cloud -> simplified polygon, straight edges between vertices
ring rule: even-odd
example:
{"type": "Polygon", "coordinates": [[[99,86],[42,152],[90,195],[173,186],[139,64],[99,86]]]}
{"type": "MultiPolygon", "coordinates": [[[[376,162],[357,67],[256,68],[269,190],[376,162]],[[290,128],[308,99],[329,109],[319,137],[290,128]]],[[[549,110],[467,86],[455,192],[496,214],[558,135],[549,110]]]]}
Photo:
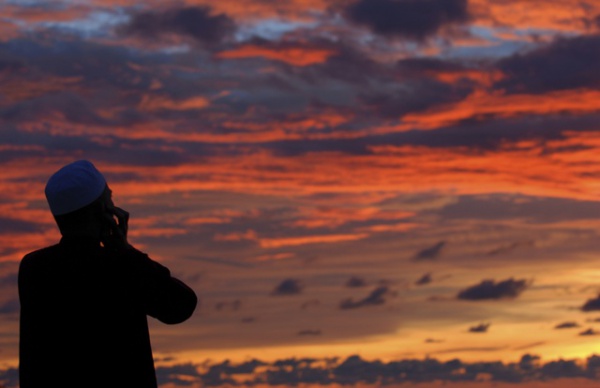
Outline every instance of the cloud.
{"type": "Polygon", "coordinates": [[[356,288],[365,287],[367,284],[366,279],[354,276],[350,278],[349,278],[347,282],[345,284],[346,287],[351,288],[356,288]]]}
{"type": "MultiPolygon", "coordinates": [[[[551,223],[569,220],[575,220],[596,219],[600,218],[600,211],[597,201],[566,198],[555,198],[549,197],[517,194],[508,196],[500,194],[487,196],[467,195],[459,196],[455,202],[444,207],[440,212],[444,218],[460,220],[469,219],[477,219],[494,220],[524,218],[536,224],[551,223]],[[549,211],[546,209],[554,209],[549,211]]],[[[531,239],[525,239],[498,247],[489,251],[489,255],[505,254],[517,249],[535,247],[535,241],[531,239]]]]}
{"type": "Polygon", "coordinates": [[[12,299],[0,305],[0,314],[14,314],[19,312],[20,310],[20,303],[18,299],[12,299]]]}
{"type": "Polygon", "coordinates": [[[585,312],[596,311],[600,311],[600,294],[595,298],[589,299],[581,306],[581,310],[585,312]]]}
{"type": "Polygon", "coordinates": [[[429,78],[417,78],[413,79],[408,79],[398,85],[390,85],[386,88],[382,87],[375,90],[368,90],[359,94],[360,104],[370,110],[385,118],[400,118],[409,113],[416,113],[426,111],[436,106],[442,106],[447,104],[460,102],[470,95],[474,88],[474,84],[467,82],[458,82],[454,84],[439,81],[429,78]]]}
{"type": "Polygon", "coordinates": [[[446,246],[447,242],[445,241],[441,241],[430,247],[424,249],[420,251],[415,255],[414,260],[420,261],[421,260],[433,260],[439,257],[441,253],[443,248],[446,246]]]}
{"type": "Polygon", "coordinates": [[[518,297],[531,284],[526,280],[515,280],[511,278],[496,283],[494,280],[484,280],[478,284],[467,288],[461,291],[457,294],[457,298],[463,300],[472,300],[470,301],[484,300],[512,299],[518,297]]]}
{"type": "Polygon", "coordinates": [[[375,33],[388,37],[396,37],[421,41],[435,34],[445,26],[465,23],[470,19],[467,0],[360,0],[350,5],[344,10],[345,17],[351,22],[368,27],[375,33]]]}
{"type": "Polygon", "coordinates": [[[380,305],[385,303],[386,301],[385,297],[391,294],[390,289],[386,286],[380,286],[372,291],[368,296],[363,299],[356,301],[350,298],[343,300],[340,304],[340,309],[352,309],[367,306],[380,305]]]}
{"type": "Polygon", "coordinates": [[[17,368],[11,367],[7,369],[0,370],[0,384],[8,388],[17,387],[19,386],[19,369],[17,368]]]}
{"type": "Polygon", "coordinates": [[[599,332],[592,328],[588,328],[588,329],[583,331],[579,333],[579,336],[591,336],[600,334],[600,332],[599,332]]]}
{"type": "Polygon", "coordinates": [[[327,62],[330,57],[336,55],[337,51],[331,44],[325,45],[314,44],[299,42],[274,42],[256,38],[251,41],[234,48],[225,50],[215,54],[215,57],[221,59],[233,59],[260,58],[283,63],[293,66],[304,67],[327,62]]]}
{"type": "Polygon", "coordinates": [[[446,74],[453,73],[460,74],[471,69],[464,63],[453,60],[442,59],[434,57],[408,57],[399,60],[395,65],[401,74],[407,77],[434,77],[439,74],[446,74]]]}
{"type": "Polygon", "coordinates": [[[422,277],[418,279],[415,283],[417,285],[424,285],[428,284],[432,282],[432,277],[431,273],[427,273],[423,275],[422,276],[422,277]]]}
{"type": "Polygon", "coordinates": [[[224,14],[213,15],[209,7],[191,7],[169,9],[161,11],[143,11],[133,14],[128,23],[119,27],[117,31],[124,35],[137,36],[149,40],[151,40],[173,34],[188,38],[192,38],[196,42],[204,44],[214,44],[219,43],[234,33],[237,28],[235,22],[231,18],[224,14]]]}
{"type": "Polygon", "coordinates": [[[473,326],[469,328],[469,332],[474,333],[486,333],[488,330],[491,324],[489,323],[482,323],[475,326],[473,326]]]}
{"type": "MultiPolygon", "coordinates": [[[[315,359],[311,358],[294,358],[282,359],[266,362],[255,359],[236,364],[228,360],[218,363],[206,362],[202,364],[185,363],[168,366],[157,366],[156,371],[159,385],[190,386],[287,386],[310,385],[333,386],[362,385],[366,384],[381,386],[392,384],[438,382],[447,383],[476,382],[485,374],[491,381],[509,383],[532,382],[546,382],[557,379],[574,378],[584,378],[592,382],[597,379],[597,372],[600,367],[600,356],[593,355],[584,360],[559,359],[543,362],[538,355],[524,354],[518,362],[467,362],[457,359],[443,361],[430,357],[423,359],[399,359],[387,361],[362,359],[359,355],[351,355],[344,359],[334,358],[315,359]]],[[[10,388],[17,385],[18,370],[14,368],[0,370],[0,381],[10,388]]]]}
{"type": "Polygon", "coordinates": [[[304,287],[300,280],[296,279],[289,278],[284,280],[277,286],[275,288],[271,293],[271,295],[293,295],[300,294],[304,288],[304,287]]]}
{"type": "Polygon", "coordinates": [[[185,386],[190,379],[199,379],[201,375],[198,370],[198,366],[191,363],[179,364],[171,366],[156,366],[156,375],[159,385],[164,385],[170,383],[174,384],[176,386],[180,385],[185,386]]]}
{"type": "Polygon", "coordinates": [[[585,88],[590,89],[598,89],[600,85],[600,74],[596,71],[600,60],[600,35],[585,35],[568,38],[560,37],[551,43],[528,52],[516,54],[498,61],[497,66],[505,76],[495,84],[496,88],[504,89],[510,93],[545,93],[551,91],[585,88]]]}
{"type": "Polygon", "coordinates": [[[562,329],[577,328],[581,326],[577,323],[578,322],[569,321],[568,322],[564,322],[556,325],[554,328],[557,329],[562,329]]]}
{"type": "MultiPolygon", "coordinates": [[[[14,272],[0,277],[0,288],[10,288],[15,289],[17,288],[18,280],[18,272],[14,272]]],[[[5,234],[1,232],[0,232],[0,234],[5,234]]]]}
{"type": "Polygon", "coordinates": [[[268,365],[259,360],[253,359],[236,365],[227,360],[223,361],[222,363],[210,365],[207,371],[200,375],[200,381],[206,386],[236,385],[236,382],[233,376],[242,374],[242,375],[254,373],[258,366],[268,365]]]}

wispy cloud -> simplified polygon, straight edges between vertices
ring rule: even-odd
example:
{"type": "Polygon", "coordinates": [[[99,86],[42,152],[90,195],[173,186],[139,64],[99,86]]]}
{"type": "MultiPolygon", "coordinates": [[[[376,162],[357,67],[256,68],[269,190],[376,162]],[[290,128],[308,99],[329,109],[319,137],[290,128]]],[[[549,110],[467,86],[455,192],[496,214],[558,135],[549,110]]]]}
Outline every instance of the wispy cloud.
{"type": "Polygon", "coordinates": [[[432,246],[424,249],[416,253],[414,260],[432,260],[438,258],[441,254],[443,249],[447,243],[446,241],[440,241],[432,246]]]}
{"type": "Polygon", "coordinates": [[[391,290],[386,286],[380,286],[372,291],[369,295],[362,299],[356,301],[350,298],[342,300],[339,306],[342,310],[358,308],[368,306],[380,305],[386,303],[386,298],[392,294],[391,290]]]}

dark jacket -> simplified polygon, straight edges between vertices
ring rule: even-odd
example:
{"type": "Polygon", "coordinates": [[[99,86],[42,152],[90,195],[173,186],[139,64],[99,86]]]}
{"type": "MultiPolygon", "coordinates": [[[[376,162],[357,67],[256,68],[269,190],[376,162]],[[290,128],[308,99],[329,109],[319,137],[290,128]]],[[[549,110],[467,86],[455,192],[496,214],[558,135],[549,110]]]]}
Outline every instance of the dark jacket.
{"type": "Polygon", "coordinates": [[[27,254],[21,261],[18,282],[21,308],[20,323],[20,388],[38,388],[51,386],[70,387],[94,387],[153,388],[157,385],[147,320],[147,314],[167,324],[176,324],[187,320],[196,308],[197,298],[193,290],[171,275],[167,268],[152,260],[145,254],[133,248],[116,253],[103,248],[95,241],[62,237],[59,244],[27,254]]]}

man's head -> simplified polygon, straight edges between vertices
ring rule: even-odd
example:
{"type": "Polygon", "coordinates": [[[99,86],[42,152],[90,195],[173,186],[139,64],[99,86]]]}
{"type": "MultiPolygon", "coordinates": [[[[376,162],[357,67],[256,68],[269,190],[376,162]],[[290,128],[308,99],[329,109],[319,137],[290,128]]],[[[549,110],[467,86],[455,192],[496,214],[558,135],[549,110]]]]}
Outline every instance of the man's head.
{"type": "Polygon", "coordinates": [[[63,167],[51,176],[46,185],[45,193],[49,206],[62,234],[92,235],[95,237],[100,234],[105,226],[105,212],[107,207],[112,207],[111,192],[104,177],[91,162],[84,160],[79,160],[63,167]]]}

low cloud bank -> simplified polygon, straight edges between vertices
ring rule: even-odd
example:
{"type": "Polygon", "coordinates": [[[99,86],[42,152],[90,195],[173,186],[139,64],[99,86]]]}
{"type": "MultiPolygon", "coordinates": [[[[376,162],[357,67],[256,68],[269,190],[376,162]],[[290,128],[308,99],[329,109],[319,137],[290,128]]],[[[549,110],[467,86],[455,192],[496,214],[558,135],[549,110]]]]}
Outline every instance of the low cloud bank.
{"type": "MultiPolygon", "coordinates": [[[[600,371],[600,355],[591,355],[586,360],[562,359],[544,362],[536,355],[524,354],[518,362],[504,363],[499,361],[467,363],[457,359],[442,361],[433,358],[417,359],[407,359],[385,362],[378,360],[366,360],[357,355],[350,356],[345,359],[335,358],[296,358],[284,359],[269,363],[254,359],[236,365],[228,360],[214,364],[200,363],[196,364],[188,363],[164,367],[157,367],[157,375],[160,385],[170,384],[176,387],[190,386],[196,384],[206,387],[231,386],[266,386],[307,384],[324,385],[333,385],[419,383],[436,381],[449,382],[462,382],[481,381],[484,377],[487,381],[517,383],[532,381],[543,381],[566,378],[582,378],[599,381],[600,371]]],[[[0,386],[7,388],[17,388],[17,368],[0,370],[0,386]]]]}

